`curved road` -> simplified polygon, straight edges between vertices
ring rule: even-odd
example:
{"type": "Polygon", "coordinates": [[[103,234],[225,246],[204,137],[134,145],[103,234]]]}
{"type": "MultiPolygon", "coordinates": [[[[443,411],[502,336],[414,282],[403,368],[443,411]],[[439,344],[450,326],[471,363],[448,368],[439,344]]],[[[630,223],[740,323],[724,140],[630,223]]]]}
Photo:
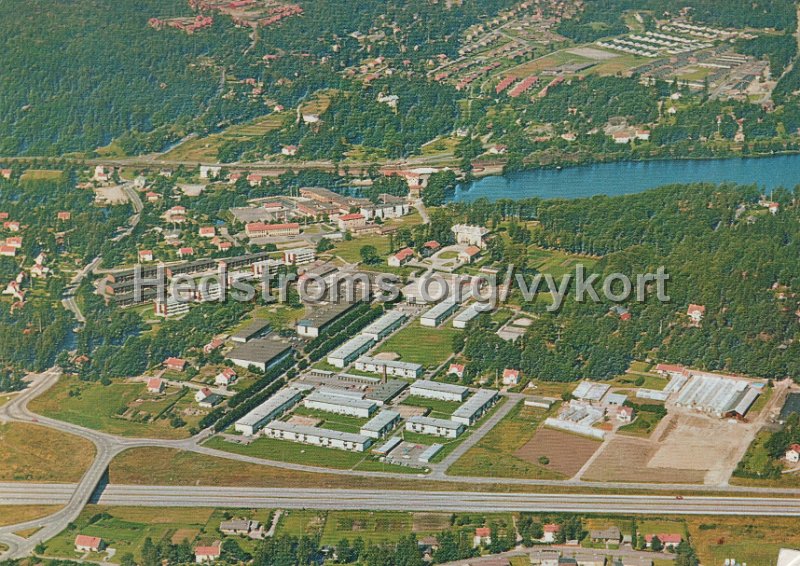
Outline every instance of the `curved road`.
{"type": "MultiPolygon", "coordinates": [[[[63,509],[47,517],[0,528],[0,543],[10,547],[0,560],[28,556],[37,544],[52,538],[74,521],[91,498],[114,456],[130,448],[154,447],[171,448],[260,465],[315,473],[414,481],[440,480],[461,484],[521,485],[563,487],[591,487],[605,489],[663,492],[703,492],[702,496],[677,499],[673,496],[574,495],[565,494],[493,493],[406,491],[385,489],[367,490],[221,488],[209,487],[107,486],[99,497],[101,502],[124,505],[187,506],[244,506],[371,509],[504,510],[560,510],[628,513],[769,515],[800,516],[800,489],[785,488],[781,489],[702,485],[627,483],[515,479],[447,476],[446,469],[452,458],[426,475],[341,470],[267,460],[213,449],[201,444],[211,434],[208,429],[194,437],[182,440],[168,440],[120,437],[34,414],[27,409],[28,402],[52,386],[60,377],[60,370],[54,369],[29,378],[31,385],[0,409],[0,422],[27,422],[49,427],[90,440],[96,447],[95,460],[77,485],[0,484],[0,505],[4,501],[17,504],[64,504],[63,509]],[[15,536],[15,532],[36,528],[40,529],[28,539],[15,536]],[[706,496],[707,492],[721,492],[728,496],[706,496]],[[730,497],[738,493],[764,497],[730,497]]],[[[496,416],[473,432],[471,441],[475,442],[489,430],[496,416]]],[[[503,414],[515,404],[508,400],[497,414],[503,414]]]]}

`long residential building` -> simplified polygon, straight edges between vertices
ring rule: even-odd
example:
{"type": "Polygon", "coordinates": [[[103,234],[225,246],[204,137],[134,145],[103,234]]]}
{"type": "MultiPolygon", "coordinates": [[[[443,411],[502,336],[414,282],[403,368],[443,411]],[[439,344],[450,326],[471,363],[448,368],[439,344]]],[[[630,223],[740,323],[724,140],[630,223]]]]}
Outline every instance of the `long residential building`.
{"type": "Polygon", "coordinates": [[[425,313],[420,318],[420,323],[422,326],[433,327],[438,327],[458,309],[459,305],[458,303],[452,300],[446,300],[439,303],[425,313]]]}
{"type": "Polygon", "coordinates": [[[375,342],[371,336],[360,334],[345,343],[341,346],[329,354],[326,362],[335,367],[342,369],[354,361],[373,346],[375,342]]]}
{"type": "Polygon", "coordinates": [[[304,399],[304,406],[310,409],[362,418],[369,418],[377,409],[377,405],[374,401],[339,395],[333,395],[316,391],[304,399]]]}
{"type": "Polygon", "coordinates": [[[425,380],[419,380],[411,385],[410,395],[431,399],[461,402],[465,400],[469,392],[468,388],[462,386],[425,380]]]}
{"type": "Polygon", "coordinates": [[[396,376],[411,379],[417,379],[423,374],[423,366],[419,364],[394,360],[388,360],[378,359],[367,356],[362,356],[355,361],[355,369],[367,372],[390,376],[396,376]]]}
{"type": "Polygon", "coordinates": [[[289,387],[280,390],[263,403],[235,422],[235,430],[247,436],[251,436],[257,433],[264,425],[277,418],[285,412],[295,406],[300,400],[302,396],[299,390],[289,387]]]}
{"type": "Polygon", "coordinates": [[[480,419],[499,399],[498,391],[486,389],[480,389],[451,415],[451,419],[455,421],[470,426],[480,419]]]}
{"type": "Polygon", "coordinates": [[[338,319],[361,303],[342,301],[333,304],[321,306],[317,305],[307,307],[307,311],[304,317],[298,323],[296,328],[298,335],[310,338],[316,338],[338,319]]]}
{"type": "Polygon", "coordinates": [[[264,434],[268,437],[319,446],[357,452],[364,452],[372,443],[373,439],[363,435],[331,430],[317,427],[299,425],[278,421],[273,421],[264,428],[264,434]]]}
{"type": "Polygon", "coordinates": [[[381,340],[399,328],[408,318],[406,314],[400,311],[392,310],[387,312],[362,330],[362,334],[372,337],[376,342],[381,340]]]}
{"type": "Polygon", "coordinates": [[[381,438],[393,430],[401,418],[398,412],[388,410],[382,410],[360,428],[361,435],[377,439],[381,438]]]}
{"type": "Polygon", "coordinates": [[[464,424],[451,420],[419,416],[414,416],[407,419],[405,426],[406,430],[417,433],[437,436],[449,438],[457,438],[464,430],[464,424]]]}
{"type": "Polygon", "coordinates": [[[453,320],[453,327],[459,329],[465,329],[468,323],[482,313],[487,311],[488,307],[484,304],[476,302],[457,314],[453,320]]]}
{"type": "Polygon", "coordinates": [[[292,346],[287,342],[267,338],[252,340],[238,346],[226,354],[225,358],[231,360],[236,366],[247,368],[253,366],[264,372],[279,363],[292,354],[292,346]]]}

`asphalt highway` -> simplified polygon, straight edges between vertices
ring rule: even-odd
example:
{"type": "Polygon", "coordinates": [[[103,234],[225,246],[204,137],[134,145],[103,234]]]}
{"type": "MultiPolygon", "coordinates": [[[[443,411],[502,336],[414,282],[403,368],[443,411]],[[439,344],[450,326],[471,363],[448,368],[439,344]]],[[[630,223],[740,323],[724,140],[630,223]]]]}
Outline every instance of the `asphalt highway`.
{"type": "MultiPolygon", "coordinates": [[[[513,494],[451,491],[445,492],[382,490],[334,490],[326,489],[145,486],[110,485],[106,487],[99,499],[99,504],[119,506],[264,508],[300,509],[307,508],[334,510],[403,510],[441,512],[549,512],[702,515],[800,516],[800,499],[705,496],[679,498],[668,496],[635,495],[551,494],[513,494]]],[[[0,484],[0,505],[36,504],[41,505],[63,505],[69,503],[76,486],[36,484],[26,485],[0,484]]]]}

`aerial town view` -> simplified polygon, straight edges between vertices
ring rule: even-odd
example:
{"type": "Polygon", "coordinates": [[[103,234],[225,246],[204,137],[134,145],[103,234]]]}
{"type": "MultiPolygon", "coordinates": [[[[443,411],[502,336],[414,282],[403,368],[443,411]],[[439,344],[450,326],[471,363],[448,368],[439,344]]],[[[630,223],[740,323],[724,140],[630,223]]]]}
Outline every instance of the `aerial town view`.
{"type": "Polygon", "coordinates": [[[800,566],[800,3],[793,0],[169,0],[0,0],[0,360],[0,566],[324,565],[401,566],[800,566]]]}

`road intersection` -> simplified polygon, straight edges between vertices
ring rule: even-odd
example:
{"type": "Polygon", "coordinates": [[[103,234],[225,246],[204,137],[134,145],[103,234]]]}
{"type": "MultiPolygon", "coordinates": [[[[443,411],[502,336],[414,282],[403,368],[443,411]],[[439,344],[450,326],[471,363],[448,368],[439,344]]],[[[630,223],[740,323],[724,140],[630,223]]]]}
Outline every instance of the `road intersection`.
{"type": "MultiPolygon", "coordinates": [[[[0,542],[9,548],[0,560],[28,556],[37,544],[56,536],[78,517],[85,505],[96,497],[99,503],[115,505],[294,508],[443,511],[543,511],[624,513],[800,516],[800,489],[775,489],[732,486],[598,482],[448,476],[445,468],[467,448],[457,452],[426,475],[406,474],[335,469],[269,460],[213,449],[202,444],[212,433],[206,430],[189,439],[173,440],[121,437],[34,414],[27,408],[28,402],[54,385],[61,375],[60,369],[52,369],[41,374],[29,376],[30,386],[0,408],[0,422],[21,422],[41,425],[90,440],[97,447],[94,461],[77,484],[48,485],[19,483],[0,485],[0,505],[64,505],[59,511],[46,517],[0,528],[0,542]],[[465,491],[428,491],[387,489],[361,490],[162,486],[131,486],[109,485],[98,488],[112,460],[124,450],[147,447],[170,448],[259,465],[320,474],[430,482],[436,480],[465,485],[465,491]],[[646,491],[657,495],[511,493],[471,492],[475,485],[558,487],[591,487],[599,490],[646,491]],[[27,539],[14,534],[28,529],[39,529],[27,539]],[[676,492],[698,492],[698,496],[674,497],[676,492]]],[[[473,433],[475,443],[493,427],[487,422],[473,433]]],[[[501,409],[515,405],[510,398],[501,409]]],[[[506,411],[492,415],[499,420],[506,411]]]]}

